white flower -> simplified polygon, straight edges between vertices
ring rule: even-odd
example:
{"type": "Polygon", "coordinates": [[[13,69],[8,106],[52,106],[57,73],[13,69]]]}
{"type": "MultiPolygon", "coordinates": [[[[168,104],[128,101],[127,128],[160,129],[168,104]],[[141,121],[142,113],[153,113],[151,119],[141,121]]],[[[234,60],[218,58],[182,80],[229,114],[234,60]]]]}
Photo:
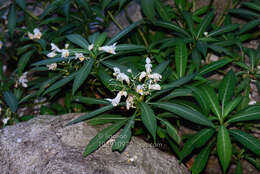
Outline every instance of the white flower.
{"type": "Polygon", "coordinates": [[[57,67],[57,63],[54,63],[46,65],[47,66],[49,70],[55,70],[57,67]]]}
{"type": "Polygon", "coordinates": [[[152,90],[161,90],[161,86],[158,84],[149,84],[149,89],[152,90]]]}
{"type": "Polygon", "coordinates": [[[0,50],[2,48],[3,44],[2,40],[1,42],[0,40],[0,50]]]}
{"type": "Polygon", "coordinates": [[[162,76],[158,73],[152,73],[154,74],[150,74],[148,75],[149,79],[153,79],[155,83],[156,82],[157,82],[161,80],[162,76]]]}
{"type": "Polygon", "coordinates": [[[67,49],[62,49],[61,52],[61,57],[65,58],[69,56],[69,50],[67,49]]]}
{"type": "Polygon", "coordinates": [[[28,81],[27,76],[28,72],[27,72],[23,73],[23,74],[19,79],[19,83],[22,84],[23,87],[26,88],[29,86],[27,85],[28,81]]]}
{"type": "Polygon", "coordinates": [[[256,104],[256,101],[254,100],[252,100],[247,104],[252,105],[256,104]]]}
{"type": "Polygon", "coordinates": [[[42,35],[42,34],[38,28],[36,28],[33,30],[33,34],[30,32],[28,32],[28,35],[29,39],[33,40],[36,39],[40,39],[42,35]]]}
{"type": "Polygon", "coordinates": [[[94,45],[92,44],[88,46],[88,50],[91,51],[94,47],[94,45]]]}
{"type": "Polygon", "coordinates": [[[34,39],[40,39],[42,35],[42,34],[38,28],[36,28],[33,30],[34,34],[34,39]]]}
{"type": "Polygon", "coordinates": [[[103,51],[111,54],[116,54],[115,49],[116,51],[116,43],[114,43],[114,44],[109,46],[105,46],[99,47],[99,51],[103,51]]]}
{"type": "Polygon", "coordinates": [[[75,53],[75,58],[80,60],[81,61],[85,60],[85,56],[81,53],[75,53]]]}
{"type": "Polygon", "coordinates": [[[33,40],[34,39],[34,35],[32,33],[28,32],[28,36],[30,40],[33,40]]]}
{"type": "Polygon", "coordinates": [[[206,36],[208,36],[208,32],[204,32],[204,34],[203,32],[204,36],[208,37],[206,36]]]}
{"type": "Polygon", "coordinates": [[[59,46],[57,46],[53,43],[51,43],[51,50],[54,51],[61,52],[61,50],[57,47],[59,46]]]}
{"type": "Polygon", "coordinates": [[[8,116],[6,119],[5,117],[2,121],[5,126],[8,122],[10,118],[8,116]]]}
{"type": "Polygon", "coordinates": [[[115,67],[113,68],[114,72],[113,75],[116,76],[117,80],[123,82],[124,81],[128,84],[130,84],[130,80],[128,76],[124,73],[121,73],[119,68],[115,67]]]}
{"type": "Polygon", "coordinates": [[[126,96],[125,97],[127,96],[127,92],[125,91],[120,91],[114,99],[105,99],[108,100],[110,102],[112,102],[110,103],[114,106],[117,106],[120,102],[122,96],[126,96]]]}
{"type": "Polygon", "coordinates": [[[146,72],[141,72],[140,76],[139,77],[139,81],[141,81],[145,76],[146,78],[146,72]]]}
{"type": "Polygon", "coordinates": [[[136,92],[140,94],[140,95],[144,95],[144,84],[140,85],[137,85],[136,90],[136,92]]]}
{"type": "Polygon", "coordinates": [[[128,96],[127,100],[126,101],[126,107],[128,111],[130,108],[135,108],[134,103],[134,97],[132,96],[128,96]]]}
{"type": "Polygon", "coordinates": [[[132,70],[130,69],[128,69],[127,72],[132,73],[132,70]]]}
{"type": "Polygon", "coordinates": [[[55,51],[53,51],[49,53],[48,52],[47,57],[52,58],[56,56],[57,55],[55,51]]]}
{"type": "Polygon", "coordinates": [[[146,60],[145,68],[147,73],[150,74],[152,70],[151,71],[152,66],[151,61],[149,57],[147,57],[146,60]]]}

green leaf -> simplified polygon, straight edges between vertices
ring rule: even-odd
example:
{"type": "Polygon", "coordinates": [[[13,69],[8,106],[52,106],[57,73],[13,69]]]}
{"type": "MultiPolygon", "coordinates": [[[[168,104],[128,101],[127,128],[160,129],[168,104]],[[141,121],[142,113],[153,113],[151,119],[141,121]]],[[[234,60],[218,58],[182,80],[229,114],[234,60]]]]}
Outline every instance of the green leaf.
{"type": "Polygon", "coordinates": [[[204,114],[208,115],[210,111],[210,109],[209,109],[207,101],[203,98],[205,98],[204,93],[204,92],[196,87],[192,86],[186,86],[187,88],[192,90],[193,94],[193,95],[197,101],[200,105],[204,114]]]}
{"type": "Polygon", "coordinates": [[[70,75],[62,79],[55,83],[46,90],[43,94],[44,95],[50,92],[62,87],[68,83],[75,78],[75,77],[78,73],[79,72],[75,72],[70,75]]]}
{"type": "Polygon", "coordinates": [[[70,41],[84,49],[87,49],[88,51],[89,42],[88,44],[87,40],[80,35],[78,34],[69,34],[71,35],[67,35],[66,38],[70,40],[70,41]]]}
{"type": "Polygon", "coordinates": [[[18,73],[21,74],[22,74],[22,73],[28,62],[31,57],[35,51],[36,50],[31,50],[29,51],[22,55],[23,56],[19,59],[18,64],[18,73]]]}
{"type": "Polygon", "coordinates": [[[78,96],[74,96],[76,97],[73,97],[73,101],[78,102],[79,102],[92,105],[95,104],[110,104],[110,102],[106,100],[102,99],[98,99],[89,97],[78,96]]]}
{"type": "Polygon", "coordinates": [[[242,5],[254,10],[260,12],[260,6],[258,2],[258,4],[253,2],[243,2],[242,5]]]}
{"type": "Polygon", "coordinates": [[[194,163],[193,164],[191,169],[192,173],[193,174],[198,174],[202,172],[206,165],[210,154],[212,149],[212,145],[210,144],[208,145],[204,148],[201,151],[195,159],[194,163]]]}
{"type": "Polygon", "coordinates": [[[189,139],[187,141],[184,145],[184,146],[181,152],[180,153],[180,159],[181,161],[193,151],[194,149],[199,148],[209,141],[213,135],[215,131],[212,129],[205,128],[198,132],[189,139]]]}
{"type": "Polygon", "coordinates": [[[206,15],[201,23],[198,27],[198,32],[197,30],[196,37],[197,39],[205,32],[207,28],[210,24],[214,16],[214,11],[209,12],[207,15],[206,15]]]}
{"type": "Polygon", "coordinates": [[[178,134],[177,130],[175,128],[171,123],[166,120],[162,118],[157,117],[157,119],[159,119],[162,123],[166,125],[166,129],[169,136],[178,144],[180,144],[181,140],[181,138],[178,134]]]}
{"type": "Polygon", "coordinates": [[[107,42],[106,45],[110,45],[116,42],[126,35],[138,26],[143,23],[143,20],[140,20],[130,25],[121,31],[107,42]]]}
{"type": "Polygon", "coordinates": [[[234,8],[235,9],[230,9],[229,12],[237,16],[240,16],[248,19],[257,18],[259,19],[260,15],[260,14],[254,12],[249,10],[234,8]]]}
{"type": "Polygon", "coordinates": [[[141,118],[143,123],[148,130],[151,134],[153,137],[155,143],[156,137],[156,131],[157,125],[155,116],[153,111],[150,106],[145,103],[140,103],[140,106],[139,104],[141,111],[141,118]]]}
{"type": "MultiPolygon", "coordinates": [[[[33,66],[45,65],[59,62],[66,61],[70,60],[72,58],[63,58],[59,57],[61,58],[52,58],[39,61],[32,64],[30,65],[33,66]]],[[[74,57],[73,58],[74,60],[74,57]]]]}
{"type": "Polygon", "coordinates": [[[113,109],[115,107],[112,105],[109,105],[102,107],[96,110],[92,111],[85,115],[81,116],[78,118],[72,121],[65,125],[67,126],[81,122],[88,119],[93,118],[93,117],[102,113],[109,110],[113,109]]]}
{"type": "Polygon", "coordinates": [[[190,37],[189,33],[187,32],[183,29],[177,25],[171,22],[160,21],[156,21],[155,23],[154,21],[154,25],[162,27],[168,29],[181,33],[189,37],[190,37]]]}
{"type": "Polygon", "coordinates": [[[196,47],[201,54],[205,57],[206,57],[207,53],[207,51],[208,47],[206,42],[202,41],[197,41],[197,46],[196,47]]]}
{"type": "Polygon", "coordinates": [[[8,18],[8,30],[11,35],[12,36],[13,36],[16,26],[16,9],[14,4],[12,4],[9,9],[8,18]]]}
{"type": "Polygon", "coordinates": [[[234,91],[236,83],[236,77],[233,71],[231,69],[225,76],[221,82],[219,89],[219,99],[222,105],[222,115],[224,115],[224,109],[226,105],[232,98],[234,91]]]}
{"type": "Polygon", "coordinates": [[[6,103],[10,108],[12,112],[16,112],[16,111],[18,107],[18,101],[15,95],[10,91],[7,91],[3,92],[4,99],[6,103]]]}
{"type": "Polygon", "coordinates": [[[225,105],[224,110],[224,115],[223,113],[224,118],[228,116],[229,113],[237,107],[240,103],[242,99],[242,96],[240,96],[238,97],[233,100],[232,100],[225,105]]]}
{"type": "Polygon", "coordinates": [[[188,56],[188,52],[185,44],[180,42],[180,43],[176,45],[175,54],[175,62],[176,66],[177,74],[179,78],[183,77],[185,74],[187,63],[188,56]]]}
{"type": "Polygon", "coordinates": [[[195,123],[202,125],[208,126],[211,127],[215,127],[213,123],[206,117],[199,112],[195,110],[193,110],[187,107],[183,106],[179,104],[175,104],[171,103],[162,102],[160,103],[149,103],[159,108],[164,109],[171,112],[176,114],[183,118],[195,123]]]}
{"type": "Polygon", "coordinates": [[[171,92],[171,93],[160,99],[158,100],[160,101],[164,101],[169,100],[173,98],[183,96],[187,96],[191,95],[192,91],[189,89],[182,88],[180,89],[176,89],[171,92]]]}
{"type": "Polygon", "coordinates": [[[107,73],[103,68],[99,68],[98,72],[98,76],[100,80],[104,85],[105,87],[111,91],[114,91],[115,89],[122,90],[118,87],[120,86],[120,82],[118,81],[113,80],[113,78],[108,74],[107,73]]]}
{"type": "Polygon", "coordinates": [[[78,72],[77,76],[75,78],[72,89],[72,95],[74,95],[77,90],[83,83],[87,78],[92,69],[93,63],[94,63],[94,59],[90,58],[78,72]]]}
{"type": "Polygon", "coordinates": [[[126,124],[124,128],[120,133],[120,134],[116,139],[112,147],[112,150],[119,150],[117,151],[122,152],[128,144],[130,140],[132,135],[132,131],[131,130],[134,126],[136,114],[134,114],[129,120],[127,124],[126,124]]]}
{"type": "Polygon", "coordinates": [[[223,125],[219,127],[217,139],[217,147],[218,157],[219,159],[224,172],[225,174],[226,172],[226,171],[229,166],[231,160],[232,154],[232,146],[229,134],[227,129],[223,126],[223,125]]]}
{"type": "Polygon", "coordinates": [[[153,0],[140,0],[141,2],[141,8],[146,17],[153,22],[155,21],[155,17],[156,13],[154,8],[155,6],[155,1],[153,0]]]}
{"type": "Polygon", "coordinates": [[[197,48],[196,48],[192,50],[192,62],[194,66],[195,66],[197,71],[199,70],[201,62],[201,57],[202,57],[200,53],[197,48]]]}
{"type": "Polygon", "coordinates": [[[167,60],[161,63],[157,66],[154,68],[152,72],[154,73],[158,73],[161,74],[165,71],[169,64],[169,60],[167,60]]]}
{"type": "Polygon", "coordinates": [[[169,21],[171,20],[170,16],[167,11],[166,8],[165,8],[163,3],[157,0],[155,0],[154,3],[155,3],[154,5],[156,9],[156,10],[160,16],[164,21],[169,21]]]}
{"type": "Polygon", "coordinates": [[[192,35],[193,37],[195,35],[194,28],[194,24],[192,18],[192,14],[190,12],[184,11],[183,12],[183,16],[190,32],[192,35]]]}
{"type": "Polygon", "coordinates": [[[216,93],[213,88],[207,85],[208,86],[204,85],[199,86],[204,93],[204,99],[207,101],[208,105],[212,111],[218,118],[220,120],[222,120],[222,116],[220,107],[216,93]]]}
{"type": "Polygon", "coordinates": [[[229,32],[230,32],[237,29],[239,26],[239,24],[232,24],[225,26],[221,28],[215,30],[209,33],[207,37],[213,37],[224,34],[224,33],[229,32]]]}
{"type": "Polygon", "coordinates": [[[201,69],[199,73],[197,74],[200,75],[204,75],[208,73],[218,69],[224,66],[232,61],[232,60],[228,58],[224,58],[224,59],[219,60],[207,65],[202,68],[201,69]]]}
{"type": "Polygon", "coordinates": [[[242,34],[256,27],[260,24],[260,19],[255,19],[257,20],[253,20],[243,25],[241,29],[240,30],[239,34],[242,34]]]}
{"type": "Polygon", "coordinates": [[[44,82],[43,83],[37,92],[38,97],[40,95],[41,95],[42,92],[53,83],[57,80],[61,78],[62,76],[62,74],[59,74],[51,78],[44,82]]]}
{"type": "Polygon", "coordinates": [[[260,106],[258,105],[254,106],[250,106],[246,109],[241,111],[230,118],[227,122],[230,123],[241,122],[245,121],[260,120],[260,106]]]}
{"type": "Polygon", "coordinates": [[[117,122],[122,120],[126,120],[129,118],[125,117],[124,117],[120,115],[104,114],[97,116],[93,118],[88,121],[88,124],[93,125],[98,125],[110,123],[117,122]]]}
{"type": "Polygon", "coordinates": [[[257,155],[260,156],[260,140],[257,138],[244,132],[240,130],[230,130],[230,132],[231,136],[235,138],[235,140],[241,143],[246,148],[257,155]]]}
{"type": "Polygon", "coordinates": [[[25,0],[15,0],[17,5],[24,10],[26,9],[26,4],[25,0]]]}
{"type": "Polygon", "coordinates": [[[129,44],[121,44],[116,46],[116,51],[120,51],[135,52],[139,52],[144,51],[146,50],[145,46],[141,45],[129,44]]]}
{"type": "Polygon", "coordinates": [[[87,145],[83,154],[85,156],[87,156],[96,150],[104,144],[107,140],[111,138],[111,136],[115,134],[125,123],[125,120],[118,122],[104,129],[100,132],[93,138],[91,140],[88,145],[87,145]]]}
{"type": "Polygon", "coordinates": [[[243,169],[242,168],[241,161],[239,160],[236,167],[235,172],[235,174],[243,174],[243,169]]]}
{"type": "Polygon", "coordinates": [[[97,39],[95,41],[94,46],[94,50],[96,50],[103,45],[105,41],[107,38],[107,32],[103,32],[102,34],[98,35],[97,39]]]}

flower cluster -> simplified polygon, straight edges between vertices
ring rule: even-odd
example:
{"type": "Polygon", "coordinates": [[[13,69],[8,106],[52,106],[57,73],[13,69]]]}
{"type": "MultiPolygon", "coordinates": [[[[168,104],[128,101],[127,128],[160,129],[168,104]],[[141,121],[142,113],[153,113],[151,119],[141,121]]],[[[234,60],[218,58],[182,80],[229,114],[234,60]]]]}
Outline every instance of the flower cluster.
{"type": "Polygon", "coordinates": [[[19,79],[18,81],[19,83],[20,84],[25,88],[29,87],[28,86],[27,82],[28,84],[28,81],[27,76],[28,72],[27,72],[23,73],[23,74],[19,79]]]}
{"type": "Polygon", "coordinates": [[[114,43],[114,44],[109,46],[105,46],[99,47],[99,51],[103,51],[108,53],[116,55],[114,54],[116,54],[115,49],[116,51],[116,44],[118,43],[114,43]]]}
{"type": "Polygon", "coordinates": [[[28,36],[30,40],[39,39],[42,37],[42,34],[38,28],[35,28],[33,31],[33,33],[29,32],[28,31],[28,36]]]}
{"type": "Polygon", "coordinates": [[[111,99],[105,99],[109,101],[110,101],[113,106],[117,106],[120,103],[122,96],[127,97],[126,102],[126,107],[128,111],[131,108],[135,108],[134,104],[136,100],[140,100],[141,97],[145,95],[149,95],[150,94],[152,90],[161,90],[161,86],[157,83],[161,80],[162,76],[158,73],[151,73],[152,71],[152,66],[150,58],[147,57],[145,67],[146,71],[144,71],[140,73],[135,77],[133,76],[132,71],[130,68],[127,72],[131,74],[130,78],[127,74],[121,72],[119,68],[115,67],[114,69],[113,67],[114,72],[113,75],[115,76],[117,81],[120,81],[122,86],[122,90],[118,92],[118,93],[115,98],[111,99]],[[124,85],[124,81],[126,84],[128,85],[124,85]]]}
{"type": "Polygon", "coordinates": [[[46,55],[51,58],[56,56],[58,51],[58,53],[61,53],[61,57],[65,58],[69,56],[70,53],[68,49],[69,45],[70,44],[65,44],[65,48],[63,49],[58,48],[58,46],[57,46],[53,43],[51,43],[51,52],[46,55]]]}

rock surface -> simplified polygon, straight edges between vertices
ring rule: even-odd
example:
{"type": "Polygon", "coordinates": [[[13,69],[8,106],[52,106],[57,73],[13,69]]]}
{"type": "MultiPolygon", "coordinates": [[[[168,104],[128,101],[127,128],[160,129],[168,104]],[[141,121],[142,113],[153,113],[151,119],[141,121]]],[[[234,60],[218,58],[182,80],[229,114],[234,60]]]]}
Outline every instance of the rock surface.
{"type": "Polygon", "coordinates": [[[111,150],[112,141],[109,141],[98,150],[87,157],[83,158],[82,153],[86,144],[96,135],[101,128],[93,127],[84,122],[66,127],[63,126],[71,120],[77,118],[80,114],[65,114],[67,115],[53,117],[51,116],[39,116],[27,122],[17,124],[13,126],[9,126],[0,131],[0,173],[3,174],[129,174],[189,174],[188,170],[183,165],[179,165],[177,159],[170,155],[160,151],[149,144],[138,138],[132,137],[130,144],[123,153],[113,152],[111,150]]]}

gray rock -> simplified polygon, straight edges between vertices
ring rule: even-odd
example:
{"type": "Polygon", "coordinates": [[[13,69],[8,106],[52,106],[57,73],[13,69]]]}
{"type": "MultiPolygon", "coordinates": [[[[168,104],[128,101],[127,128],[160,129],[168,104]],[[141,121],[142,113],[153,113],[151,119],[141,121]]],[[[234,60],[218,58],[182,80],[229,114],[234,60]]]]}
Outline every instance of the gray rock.
{"type": "Polygon", "coordinates": [[[180,165],[176,158],[153,147],[149,144],[138,138],[132,137],[130,144],[123,153],[112,152],[111,149],[113,138],[105,144],[98,150],[85,158],[82,155],[85,146],[103,127],[95,127],[89,126],[86,122],[66,127],[63,126],[71,120],[80,116],[80,114],[68,114],[55,117],[51,116],[39,116],[27,122],[20,123],[13,126],[8,126],[0,131],[0,173],[3,174],[129,174],[171,174],[189,174],[188,170],[182,165],[180,165]]]}

